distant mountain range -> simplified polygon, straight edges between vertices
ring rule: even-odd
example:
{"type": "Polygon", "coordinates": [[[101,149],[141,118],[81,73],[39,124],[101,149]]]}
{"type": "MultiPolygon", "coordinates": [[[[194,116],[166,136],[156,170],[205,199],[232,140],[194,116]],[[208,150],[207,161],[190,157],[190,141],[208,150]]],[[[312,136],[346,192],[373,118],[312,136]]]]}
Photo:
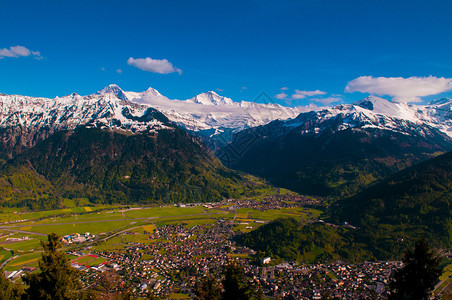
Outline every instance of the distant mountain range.
{"type": "MultiPolygon", "coordinates": [[[[90,96],[81,96],[75,93],[61,98],[50,99],[11,95],[0,95],[0,133],[2,146],[0,152],[0,193],[1,205],[37,209],[62,207],[67,199],[72,200],[108,203],[112,202],[131,203],[204,202],[240,196],[244,190],[252,191],[257,185],[253,184],[247,188],[248,182],[239,174],[224,167],[208,150],[199,138],[191,136],[155,108],[127,100],[131,94],[123,91],[115,85],[111,85],[90,96]]],[[[152,93],[150,88],[145,94],[152,93]]]]}
{"type": "Polygon", "coordinates": [[[87,96],[81,96],[75,93],[63,97],[47,98],[0,94],[0,125],[3,144],[7,143],[10,149],[13,145],[17,150],[21,145],[30,146],[37,141],[60,129],[72,129],[81,125],[101,127],[138,132],[146,130],[158,130],[162,124],[158,121],[148,116],[158,110],[171,121],[184,128],[203,137],[223,139],[221,147],[232,140],[232,134],[244,129],[267,124],[274,120],[294,119],[291,126],[296,126],[299,113],[324,111],[322,118],[328,118],[329,114],[344,114],[349,108],[370,118],[380,117],[380,122],[372,122],[369,126],[389,127],[391,120],[397,119],[409,121],[416,124],[425,124],[434,127],[452,137],[452,101],[448,99],[441,99],[425,105],[410,105],[403,103],[393,103],[377,97],[369,97],[351,105],[342,105],[334,108],[286,107],[273,103],[264,93],[261,100],[266,103],[259,103],[243,101],[237,102],[211,91],[197,95],[188,100],[170,100],[151,87],[144,92],[132,92],[124,91],[116,85],[112,84],[95,93],[87,96]]]}
{"type": "MultiPolygon", "coordinates": [[[[124,91],[116,85],[110,85],[95,93],[87,96],[81,96],[75,93],[56,99],[0,94],[0,117],[1,157],[8,160],[29,149],[33,149],[40,142],[61,131],[73,131],[79,128],[96,128],[124,134],[142,134],[148,136],[157,136],[161,132],[179,132],[179,126],[196,136],[200,136],[218,150],[217,155],[227,167],[245,171],[269,179],[272,183],[304,193],[323,195],[348,195],[354,193],[375,180],[382,179],[397,171],[452,149],[452,99],[442,99],[423,105],[410,105],[403,103],[393,103],[378,97],[368,97],[358,102],[313,110],[308,107],[286,107],[272,103],[237,102],[212,92],[203,93],[187,100],[170,100],[152,88],[140,93],[124,91]]],[[[175,151],[185,151],[189,148],[181,149],[174,143],[175,151]]],[[[192,138],[192,143],[200,143],[196,138],[192,138]]]]}
{"type": "MultiPolygon", "coordinates": [[[[15,125],[41,127],[45,125],[71,128],[75,125],[93,123],[102,123],[106,126],[116,126],[133,130],[140,130],[141,126],[122,113],[122,109],[128,108],[131,115],[142,116],[148,107],[156,108],[165,115],[168,119],[189,130],[197,131],[208,130],[220,131],[226,129],[232,129],[236,132],[243,129],[266,124],[271,121],[278,119],[283,120],[297,117],[300,113],[312,111],[313,107],[285,107],[272,102],[270,98],[262,96],[264,103],[259,103],[243,101],[237,102],[211,91],[197,95],[191,99],[183,100],[171,100],[160,94],[157,90],[150,88],[142,92],[132,92],[124,91],[116,85],[112,84],[95,93],[87,96],[81,96],[75,93],[62,97],[57,97],[53,99],[15,95],[8,95],[0,94],[0,127],[15,125]],[[114,125],[121,120],[121,125],[114,125]]],[[[409,105],[405,103],[393,103],[377,97],[369,97],[353,104],[354,108],[360,107],[377,114],[409,121],[419,124],[427,124],[437,128],[447,134],[452,135],[452,101],[448,99],[435,100],[427,105],[409,105]]],[[[334,108],[332,112],[336,111],[345,105],[334,108]]],[[[324,109],[319,107],[313,110],[318,111],[324,109]]]]}
{"type": "Polygon", "coordinates": [[[352,194],[372,182],[386,177],[395,172],[452,149],[452,140],[449,136],[452,112],[451,108],[452,100],[443,99],[426,106],[413,106],[402,103],[393,103],[377,97],[369,97],[353,104],[341,105],[326,109],[302,113],[295,118],[286,120],[277,120],[265,125],[244,130],[236,134],[232,142],[221,150],[218,155],[225,165],[269,179],[271,183],[303,193],[327,196],[331,195],[336,196],[352,194]]]}
{"type": "Polygon", "coordinates": [[[57,97],[53,99],[15,95],[8,95],[0,94],[0,134],[4,149],[8,149],[7,156],[12,157],[13,152],[20,152],[23,147],[30,147],[58,130],[71,130],[79,126],[89,126],[134,132],[155,131],[165,127],[164,122],[167,118],[174,123],[191,131],[201,133],[205,136],[220,134],[226,131],[230,132],[268,123],[274,119],[296,117],[302,109],[284,107],[277,104],[261,104],[250,102],[235,102],[228,98],[220,96],[213,92],[204,93],[187,100],[169,100],[154,89],[150,88],[140,93],[123,91],[116,85],[110,85],[96,93],[86,96],[81,96],[75,93],[62,97],[57,97]]]}
{"type": "MultiPolygon", "coordinates": [[[[337,254],[359,260],[368,257],[393,258],[404,251],[405,241],[411,242],[418,236],[425,235],[439,246],[450,247],[451,152],[441,155],[452,150],[452,99],[441,99],[422,106],[395,103],[376,97],[368,97],[354,103],[312,110],[305,107],[290,108],[270,103],[236,102],[210,91],[186,100],[170,100],[152,88],[140,93],[122,91],[117,85],[110,85],[88,97],[75,94],[53,99],[0,94],[0,206],[28,209],[51,209],[65,207],[66,203],[81,205],[88,203],[119,203],[126,204],[149,203],[206,202],[252,195],[265,186],[232,169],[242,171],[265,178],[272,184],[305,194],[328,197],[327,201],[332,222],[338,224],[348,220],[357,230],[339,229],[346,233],[336,241],[357,249],[337,254]],[[217,149],[216,158],[204,142],[217,149]]],[[[326,226],[312,225],[320,244],[325,239],[338,237],[336,231],[326,226]]],[[[311,243],[304,250],[312,250],[311,243]]]]}

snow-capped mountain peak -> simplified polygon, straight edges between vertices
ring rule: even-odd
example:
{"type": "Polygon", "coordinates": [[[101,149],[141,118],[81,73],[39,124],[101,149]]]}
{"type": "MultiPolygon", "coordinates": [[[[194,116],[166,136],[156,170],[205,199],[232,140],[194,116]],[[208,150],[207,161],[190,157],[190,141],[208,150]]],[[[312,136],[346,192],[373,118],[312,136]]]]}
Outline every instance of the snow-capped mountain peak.
{"type": "Polygon", "coordinates": [[[416,123],[422,123],[423,121],[419,119],[419,114],[415,106],[405,103],[397,103],[389,101],[385,99],[373,96],[369,96],[352,104],[354,107],[358,107],[363,108],[370,111],[375,114],[385,115],[391,117],[397,118],[410,121],[416,123]]]}
{"type": "Polygon", "coordinates": [[[130,92],[124,92],[129,100],[133,102],[147,105],[157,109],[166,115],[170,120],[187,129],[195,131],[208,130],[215,129],[215,133],[225,130],[237,132],[242,129],[265,124],[276,119],[282,119],[295,118],[300,112],[308,110],[302,107],[285,107],[275,104],[263,104],[243,101],[236,102],[229,98],[219,95],[213,91],[206,92],[186,100],[172,100],[162,95],[152,88],[140,93],[130,92]]]}
{"type": "Polygon", "coordinates": [[[363,99],[353,103],[353,105],[370,110],[376,113],[391,114],[391,115],[398,111],[399,110],[396,103],[393,103],[385,99],[378,97],[372,96],[370,96],[363,99]]]}
{"type": "MultiPolygon", "coordinates": [[[[164,128],[166,122],[146,121],[148,109],[154,108],[160,111],[171,121],[190,130],[208,133],[237,132],[243,129],[266,124],[274,120],[288,120],[285,124],[290,127],[298,126],[305,123],[312,117],[316,124],[325,124],[321,120],[332,119],[344,119],[339,129],[353,128],[357,126],[363,126],[403,130],[399,123],[404,124],[408,121],[414,124],[428,124],[452,136],[452,99],[442,99],[432,102],[428,105],[409,105],[405,103],[394,103],[384,99],[371,96],[351,104],[344,104],[334,107],[286,107],[272,103],[265,104],[245,101],[237,102],[211,91],[203,93],[186,100],[170,100],[151,87],[142,92],[132,92],[124,91],[117,85],[111,84],[94,94],[86,96],[81,96],[75,93],[59,98],[51,99],[12,95],[0,95],[0,128],[21,128],[36,137],[35,130],[47,129],[43,136],[60,129],[70,129],[80,125],[104,126],[126,130],[137,131],[164,128]],[[299,114],[311,111],[311,114],[299,114]]],[[[320,130],[323,125],[314,130],[320,130]]]]}
{"type": "Polygon", "coordinates": [[[15,95],[0,95],[0,139],[6,148],[13,149],[15,144],[19,148],[32,146],[59,130],[72,130],[80,126],[87,126],[134,132],[156,132],[160,130],[169,128],[167,118],[162,118],[155,110],[146,105],[141,105],[128,101],[123,91],[117,85],[111,85],[94,94],[83,97],[75,93],[53,99],[15,95]]]}
{"type": "Polygon", "coordinates": [[[157,90],[151,87],[148,88],[148,89],[141,93],[144,95],[149,96],[162,96],[157,90]]]}
{"type": "Polygon", "coordinates": [[[217,93],[213,91],[209,91],[198,95],[186,101],[190,101],[194,103],[197,103],[205,105],[233,105],[235,101],[232,101],[232,99],[222,96],[218,95],[217,93]]]}
{"type": "Polygon", "coordinates": [[[102,95],[111,94],[115,95],[118,98],[124,100],[128,100],[127,97],[124,92],[118,85],[114,84],[110,84],[96,93],[99,95],[102,95]]]}

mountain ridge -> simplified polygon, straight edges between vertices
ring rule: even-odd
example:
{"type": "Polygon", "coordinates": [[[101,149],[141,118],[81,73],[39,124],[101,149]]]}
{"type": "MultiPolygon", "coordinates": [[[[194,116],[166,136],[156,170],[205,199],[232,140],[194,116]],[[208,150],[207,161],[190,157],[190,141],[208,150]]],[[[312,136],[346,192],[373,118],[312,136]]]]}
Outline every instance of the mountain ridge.
{"type": "Polygon", "coordinates": [[[275,185],[285,187],[301,193],[324,195],[341,195],[352,194],[373,181],[384,178],[392,173],[427,159],[438,153],[446,152],[452,150],[452,138],[433,126],[415,123],[411,121],[373,112],[366,108],[352,104],[338,106],[320,111],[303,113],[293,119],[281,121],[274,121],[269,124],[241,131],[234,136],[231,143],[220,150],[218,156],[226,166],[266,178],[275,185]]]}
{"type": "MultiPolygon", "coordinates": [[[[91,203],[108,203],[139,204],[193,202],[211,202],[233,197],[240,197],[242,188],[248,185],[239,173],[227,169],[208,151],[202,143],[180,128],[161,129],[157,132],[148,132],[132,134],[125,134],[110,130],[91,127],[79,127],[72,130],[60,130],[46,139],[40,141],[34,146],[18,154],[14,158],[3,163],[0,169],[0,206],[17,207],[26,207],[30,209],[53,209],[62,207],[65,199],[75,200],[85,198],[91,203]]],[[[251,191],[254,186],[250,186],[246,190],[251,191]]]]}
{"type": "Polygon", "coordinates": [[[374,248],[383,256],[393,253],[396,248],[402,249],[404,244],[409,240],[413,241],[422,235],[427,238],[438,247],[450,248],[452,240],[452,222],[450,218],[451,214],[452,194],[452,152],[448,152],[396,173],[384,180],[371,185],[356,195],[339,200],[331,211],[332,221],[338,223],[348,222],[360,228],[357,238],[374,248]]]}
{"type": "Polygon", "coordinates": [[[110,84],[97,92],[86,96],[81,96],[75,93],[59,98],[53,99],[15,95],[6,95],[0,94],[2,106],[7,105],[9,99],[13,98],[27,100],[34,99],[47,102],[68,102],[68,99],[83,101],[102,98],[113,101],[117,98],[129,104],[133,103],[158,109],[172,121],[188,130],[197,131],[212,129],[221,130],[230,129],[236,132],[248,128],[266,124],[277,119],[283,120],[296,118],[299,114],[311,111],[328,110],[334,111],[338,106],[349,110],[363,109],[372,114],[379,114],[411,121],[418,124],[425,123],[437,128],[452,137],[452,99],[442,98],[424,105],[413,105],[405,103],[394,103],[378,97],[370,96],[350,104],[343,104],[333,107],[286,107],[272,102],[270,98],[264,103],[249,102],[245,101],[237,102],[229,98],[219,95],[213,91],[202,93],[186,100],[169,99],[151,87],[142,92],[125,92],[117,84],[110,84]]]}

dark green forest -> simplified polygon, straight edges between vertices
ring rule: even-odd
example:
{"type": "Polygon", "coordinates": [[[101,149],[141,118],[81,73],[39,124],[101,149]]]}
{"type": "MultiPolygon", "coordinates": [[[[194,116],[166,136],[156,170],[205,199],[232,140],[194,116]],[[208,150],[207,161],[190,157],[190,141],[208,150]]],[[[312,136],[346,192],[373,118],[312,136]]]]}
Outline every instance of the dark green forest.
{"type": "Polygon", "coordinates": [[[380,256],[384,256],[390,253],[392,248],[396,246],[396,240],[408,242],[418,237],[424,236],[436,247],[451,247],[452,223],[451,219],[452,211],[452,151],[425,162],[402,171],[354,196],[338,201],[335,207],[331,211],[331,219],[335,222],[347,221],[360,228],[358,238],[378,250],[380,256]]]}
{"type": "Polygon", "coordinates": [[[432,246],[440,249],[451,247],[452,227],[451,215],[452,189],[452,151],[425,162],[402,171],[379,183],[375,184],[355,196],[338,201],[329,207],[327,214],[331,215],[327,221],[339,226],[329,226],[323,223],[304,225],[295,219],[281,219],[265,225],[254,231],[238,237],[238,241],[254,249],[262,251],[265,255],[303,261],[315,254],[318,260],[341,258],[354,262],[363,259],[400,259],[402,253],[420,238],[425,238],[432,246]],[[345,222],[355,228],[344,226],[345,222]]]}
{"type": "Polygon", "coordinates": [[[306,122],[298,127],[286,127],[282,121],[275,121],[268,124],[242,131],[235,135],[232,143],[220,150],[217,155],[226,166],[264,178],[274,185],[290,189],[302,194],[338,198],[353,195],[364,189],[370,184],[386,178],[394,173],[448,151],[452,150],[452,140],[443,134],[432,128],[428,135],[423,136],[418,133],[407,134],[371,128],[362,129],[358,128],[351,128],[343,130],[337,130],[344,122],[342,118],[333,119],[327,124],[317,125],[326,128],[321,134],[302,133],[313,126],[310,113],[305,113],[296,118],[306,122]]]}
{"type": "Polygon", "coordinates": [[[204,202],[218,201],[224,198],[238,197],[245,193],[251,193],[256,186],[247,182],[238,172],[227,169],[196,139],[177,127],[146,134],[127,134],[93,128],[82,128],[71,131],[60,131],[8,161],[4,161],[0,171],[0,193],[1,205],[8,207],[25,207],[29,209],[51,209],[61,207],[62,199],[87,199],[92,203],[120,203],[124,204],[141,203],[204,202]]]}
{"type": "Polygon", "coordinates": [[[366,250],[365,245],[359,244],[354,241],[353,232],[348,229],[341,227],[336,227],[322,223],[305,224],[293,218],[281,218],[262,226],[255,230],[237,237],[237,242],[260,252],[257,257],[269,256],[273,258],[281,258],[285,260],[301,261],[309,263],[317,261],[322,261],[326,262],[339,259],[343,259],[352,262],[358,262],[375,258],[370,251],[366,250]]]}

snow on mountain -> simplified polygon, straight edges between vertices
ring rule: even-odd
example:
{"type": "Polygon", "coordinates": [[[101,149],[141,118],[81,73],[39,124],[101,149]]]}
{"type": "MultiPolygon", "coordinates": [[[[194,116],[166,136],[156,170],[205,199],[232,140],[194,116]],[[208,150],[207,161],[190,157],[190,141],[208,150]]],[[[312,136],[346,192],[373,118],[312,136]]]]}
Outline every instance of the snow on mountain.
{"type": "Polygon", "coordinates": [[[127,98],[126,96],[120,87],[115,84],[111,84],[96,93],[98,94],[101,95],[108,95],[112,94],[116,96],[118,98],[123,100],[127,100],[127,98]]]}
{"type": "Polygon", "coordinates": [[[405,103],[393,103],[379,97],[369,97],[351,104],[341,105],[329,108],[291,107],[286,107],[273,103],[264,104],[244,101],[237,102],[211,91],[186,100],[170,100],[151,87],[144,92],[128,92],[113,84],[91,95],[81,96],[75,93],[59,98],[52,99],[14,95],[0,95],[0,133],[4,143],[31,146],[38,140],[45,138],[57,130],[74,128],[81,125],[85,125],[111,128],[116,130],[141,131],[156,131],[169,126],[163,116],[159,116],[159,110],[171,121],[190,130],[220,134],[224,132],[237,132],[243,129],[266,124],[274,120],[284,120],[285,127],[295,127],[310,122],[311,126],[304,126],[305,130],[320,132],[330,123],[324,120],[341,120],[336,130],[357,127],[376,127],[391,130],[404,131],[416,124],[430,125],[452,137],[452,99],[441,99],[425,105],[409,105],[405,103]]]}
{"type": "Polygon", "coordinates": [[[350,128],[375,128],[409,134],[417,131],[421,134],[428,134],[425,126],[430,126],[452,137],[452,99],[445,99],[425,105],[410,105],[406,103],[393,103],[387,100],[380,98],[371,96],[351,104],[340,105],[315,112],[303,113],[296,118],[290,119],[284,122],[285,127],[290,128],[301,127],[304,134],[318,133],[324,130],[342,130],[350,128]]]}
{"type": "Polygon", "coordinates": [[[166,127],[165,122],[153,116],[155,109],[161,112],[171,121],[190,130],[198,131],[203,130],[213,130],[219,134],[224,130],[231,130],[236,131],[246,128],[265,124],[276,119],[286,119],[295,117],[303,110],[299,108],[291,108],[283,107],[277,104],[260,104],[249,102],[235,102],[230,99],[211,92],[204,93],[187,100],[171,100],[160,94],[157,90],[150,88],[142,92],[125,92],[118,85],[112,84],[93,94],[86,96],[81,96],[75,93],[66,96],[53,99],[15,95],[0,95],[0,125],[4,142],[15,143],[26,146],[31,146],[41,139],[45,138],[57,130],[72,129],[81,125],[85,125],[111,128],[116,130],[143,131],[155,131],[166,127]]]}
{"type": "Polygon", "coordinates": [[[190,102],[197,103],[205,105],[233,105],[233,103],[232,99],[221,96],[216,93],[212,91],[208,91],[210,92],[200,94],[188,100],[186,100],[186,102],[190,102]]]}
{"type": "Polygon", "coordinates": [[[443,98],[435,101],[430,102],[429,104],[425,106],[423,115],[420,112],[420,118],[426,122],[430,123],[438,128],[450,136],[452,136],[452,99],[443,98]]]}
{"type": "Polygon", "coordinates": [[[195,131],[211,129],[216,129],[216,134],[226,129],[231,129],[235,132],[248,128],[266,124],[274,120],[286,120],[287,126],[293,126],[299,121],[297,117],[300,113],[304,113],[312,111],[317,112],[319,118],[330,118],[341,114],[348,120],[343,124],[343,128],[351,126],[355,122],[363,122],[363,126],[384,128],[392,130],[407,122],[415,124],[426,124],[436,128],[452,137],[452,99],[445,99],[425,105],[413,105],[405,103],[394,103],[379,97],[371,96],[351,104],[341,105],[329,108],[325,107],[286,107],[273,103],[264,104],[244,101],[236,102],[229,98],[221,96],[212,91],[200,94],[188,100],[171,100],[152,89],[152,93],[147,91],[140,93],[125,92],[129,100],[139,103],[145,103],[162,111],[169,119],[186,128],[195,131]]]}
{"type": "Polygon", "coordinates": [[[81,125],[97,127],[106,127],[117,130],[138,131],[149,131],[154,132],[164,128],[169,128],[164,116],[160,116],[157,111],[145,105],[138,104],[128,101],[125,95],[119,87],[111,85],[97,93],[89,96],[81,96],[75,93],[66,96],[53,99],[13,95],[6,95],[0,94],[0,137],[3,144],[6,148],[23,147],[29,147],[59,130],[71,130],[81,125]]]}
{"type": "Polygon", "coordinates": [[[220,131],[229,129],[234,131],[238,131],[247,128],[265,124],[276,119],[282,120],[295,117],[301,112],[310,110],[305,107],[284,107],[278,104],[271,103],[265,104],[244,101],[236,102],[229,98],[221,96],[212,91],[200,94],[190,99],[184,100],[171,100],[162,95],[155,90],[151,88],[141,93],[124,92],[128,99],[137,103],[149,105],[157,109],[163,113],[172,121],[190,130],[196,131],[214,129],[220,131]]]}
{"type": "Polygon", "coordinates": [[[378,114],[383,114],[388,116],[405,120],[418,124],[426,124],[436,128],[452,137],[452,99],[445,98],[433,101],[426,105],[413,105],[405,103],[393,103],[377,97],[369,97],[355,103],[354,104],[362,107],[363,101],[368,102],[372,102],[374,107],[371,111],[378,114]]]}

